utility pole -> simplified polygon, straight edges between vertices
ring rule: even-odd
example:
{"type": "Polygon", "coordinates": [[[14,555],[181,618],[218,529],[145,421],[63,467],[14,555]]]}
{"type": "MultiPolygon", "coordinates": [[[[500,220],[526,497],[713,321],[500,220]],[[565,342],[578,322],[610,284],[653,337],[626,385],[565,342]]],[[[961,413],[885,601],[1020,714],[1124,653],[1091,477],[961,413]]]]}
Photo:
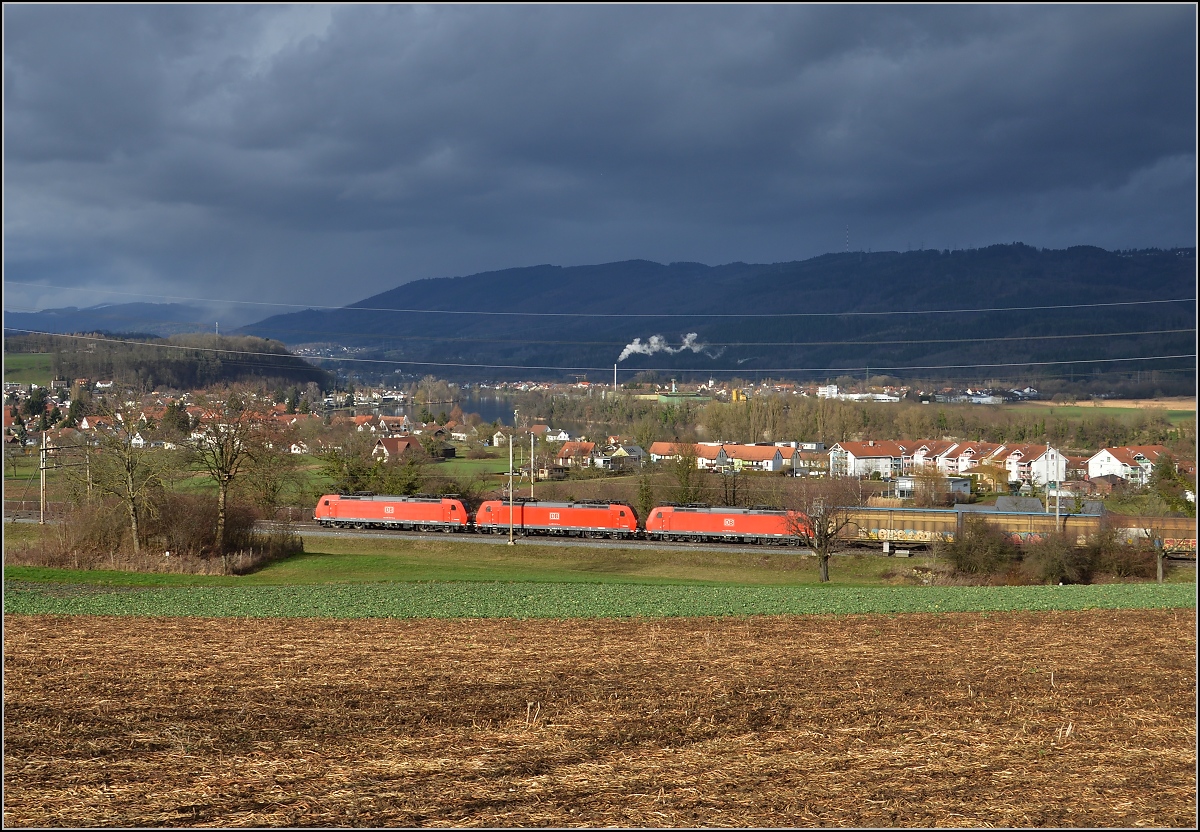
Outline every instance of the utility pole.
{"type": "Polygon", "coordinates": [[[1062,482],[1058,471],[1057,454],[1055,454],[1052,460],[1054,466],[1055,488],[1055,526],[1056,532],[1061,532],[1060,507],[1062,482]]]}
{"type": "Polygon", "coordinates": [[[534,447],[535,437],[531,429],[531,436],[530,434],[531,444],[530,467],[531,484],[530,485],[530,498],[533,499],[534,495],[535,468],[534,465],[534,447]]]}
{"type": "Polygon", "coordinates": [[[515,545],[513,519],[514,505],[513,482],[513,447],[515,440],[515,426],[517,411],[514,411],[514,432],[510,434],[508,443],[510,452],[509,479],[509,494],[510,524],[508,545],[515,545]]]}
{"type": "Polygon", "coordinates": [[[44,525],[46,521],[45,517],[46,513],[46,498],[47,494],[46,485],[47,451],[48,430],[42,430],[42,442],[40,452],[40,462],[39,466],[40,476],[40,515],[39,524],[44,525]]]}

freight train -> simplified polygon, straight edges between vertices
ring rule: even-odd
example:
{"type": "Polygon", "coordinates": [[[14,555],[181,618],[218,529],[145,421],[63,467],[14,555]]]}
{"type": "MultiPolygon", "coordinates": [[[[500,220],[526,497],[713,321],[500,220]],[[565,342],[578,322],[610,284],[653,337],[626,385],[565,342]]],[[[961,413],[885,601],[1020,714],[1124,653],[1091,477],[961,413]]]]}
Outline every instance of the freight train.
{"type": "Polygon", "coordinates": [[[1146,539],[1161,540],[1164,553],[1194,558],[1196,554],[1196,519],[1183,517],[1139,517],[1110,514],[1056,514],[1033,512],[966,512],[952,509],[881,508],[861,507],[854,509],[854,522],[843,530],[842,539],[864,543],[887,542],[927,546],[939,540],[953,540],[962,530],[967,517],[973,514],[1005,532],[1014,543],[1026,543],[1039,540],[1058,531],[1074,538],[1077,545],[1084,545],[1105,523],[1114,530],[1118,538],[1130,542],[1146,539]]]}
{"type": "MultiPolygon", "coordinates": [[[[493,500],[482,502],[473,519],[458,496],[391,496],[362,493],[349,495],[324,495],[318,502],[312,519],[325,528],[370,528],[452,532],[504,533],[620,539],[642,538],[663,541],[718,542],[798,546],[812,527],[804,514],[761,506],[746,508],[664,504],[652,508],[643,525],[630,504],[592,500],[557,502],[522,499],[509,501],[493,500]]],[[[1119,515],[1052,514],[989,511],[976,514],[1008,534],[1015,543],[1033,542],[1059,530],[1082,545],[1106,523],[1128,543],[1143,539],[1160,540],[1165,554],[1189,558],[1196,557],[1196,519],[1178,517],[1130,517],[1119,515]]],[[[951,509],[888,508],[856,507],[840,536],[843,543],[928,546],[940,540],[951,541],[960,533],[969,513],[951,509]]]]}

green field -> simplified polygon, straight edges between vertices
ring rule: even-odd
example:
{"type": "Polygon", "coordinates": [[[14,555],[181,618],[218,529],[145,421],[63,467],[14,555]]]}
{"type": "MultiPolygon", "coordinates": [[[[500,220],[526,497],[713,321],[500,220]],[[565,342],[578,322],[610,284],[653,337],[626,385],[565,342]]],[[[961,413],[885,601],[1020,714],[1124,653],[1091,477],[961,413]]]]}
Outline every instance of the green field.
{"type": "Polygon", "coordinates": [[[345,618],[616,618],[834,614],[838,615],[1029,610],[1195,608],[1195,586],[1176,584],[1128,584],[1056,587],[774,587],[504,582],[419,582],[346,585],[227,587],[114,587],[5,580],[4,614],[345,618]]]}
{"type": "MultiPolygon", "coordinates": [[[[718,552],[683,549],[657,550],[519,544],[515,547],[464,541],[422,541],[396,538],[310,539],[312,551],[242,577],[4,567],[6,614],[88,614],[293,617],[490,617],[531,618],[837,614],[1046,609],[1195,607],[1195,567],[1170,568],[1168,584],[1120,584],[1057,587],[961,587],[900,585],[916,571],[936,566],[932,558],[886,558],[874,554],[840,555],[832,560],[830,584],[818,584],[815,558],[785,551],[718,552]]],[[[38,533],[36,525],[14,529],[5,544],[15,544],[38,533]]]]}
{"type": "Polygon", "coordinates": [[[1005,409],[1035,413],[1050,418],[1054,417],[1065,419],[1090,421],[1103,417],[1129,422],[1148,414],[1159,413],[1164,414],[1170,423],[1176,426],[1188,420],[1194,420],[1196,416],[1196,409],[1172,409],[1106,406],[1099,408],[1076,405],[1056,405],[1052,406],[1029,404],[1004,405],[1005,409]]]}
{"type": "Polygon", "coordinates": [[[20,383],[24,384],[35,383],[42,386],[48,386],[53,378],[52,354],[46,353],[5,353],[3,358],[5,382],[20,383]]]}

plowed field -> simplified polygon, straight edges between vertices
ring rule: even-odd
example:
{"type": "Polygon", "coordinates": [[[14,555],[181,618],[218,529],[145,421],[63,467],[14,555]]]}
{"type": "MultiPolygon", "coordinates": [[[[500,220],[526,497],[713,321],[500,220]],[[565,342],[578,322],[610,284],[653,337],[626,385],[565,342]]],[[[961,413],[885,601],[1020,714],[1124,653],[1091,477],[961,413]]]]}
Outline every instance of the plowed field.
{"type": "Polygon", "coordinates": [[[811,616],[623,621],[174,619],[6,616],[4,643],[4,825],[277,826],[1196,826],[1196,611],[1107,611],[876,616],[811,616]]]}

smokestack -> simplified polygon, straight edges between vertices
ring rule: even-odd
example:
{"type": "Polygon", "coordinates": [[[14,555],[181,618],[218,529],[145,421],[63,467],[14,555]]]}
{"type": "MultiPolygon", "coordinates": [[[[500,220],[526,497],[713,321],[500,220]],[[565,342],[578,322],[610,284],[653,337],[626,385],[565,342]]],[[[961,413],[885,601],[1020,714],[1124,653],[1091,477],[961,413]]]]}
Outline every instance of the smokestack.
{"type": "Polygon", "coordinates": [[[617,364],[614,364],[614,378],[613,385],[614,393],[617,389],[617,364]]]}

